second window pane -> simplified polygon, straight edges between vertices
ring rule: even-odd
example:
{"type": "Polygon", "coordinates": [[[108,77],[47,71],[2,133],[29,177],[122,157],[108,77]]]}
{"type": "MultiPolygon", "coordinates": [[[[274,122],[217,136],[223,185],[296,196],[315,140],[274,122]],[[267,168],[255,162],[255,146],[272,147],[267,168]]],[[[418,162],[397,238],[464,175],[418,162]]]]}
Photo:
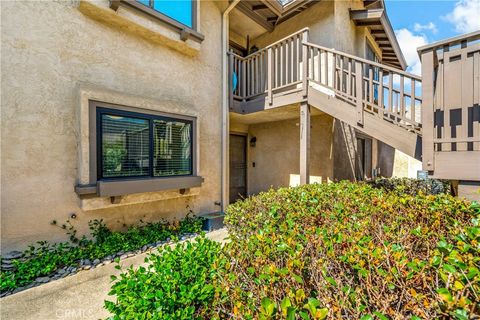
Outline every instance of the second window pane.
{"type": "Polygon", "coordinates": [[[154,176],[188,175],[192,174],[191,141],[191,123],[171,120],[172,121],[162,120],[154,120],[154,155],[154,176]]]}

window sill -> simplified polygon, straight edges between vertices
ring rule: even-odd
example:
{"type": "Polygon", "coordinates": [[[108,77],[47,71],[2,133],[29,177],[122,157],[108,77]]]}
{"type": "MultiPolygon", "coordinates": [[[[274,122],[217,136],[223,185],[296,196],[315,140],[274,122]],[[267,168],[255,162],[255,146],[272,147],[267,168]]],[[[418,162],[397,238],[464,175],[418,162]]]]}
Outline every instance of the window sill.
{"type": "Polygon", "coordinates": [[[169,23],[161,19],[154,17],[146,11],[147,8],[136,9],[135,5],[141,5],[124,1],[120,1],[116,11],[111,8],[111,2],[107,0],[90,1],[88,0],[80,0],[78,8],[83,14],[95,20],[103,23],[121,31],[160,45],[166,46],[188,56],[196,56],[200,50],[202,41],[205,37],[195,30],[189,28],[173,20],[173,23],[169,23]]]}
{"type": "Polygon", "coordinates": [[[185,41],[189,38],[200,43],[204,40],[204,36],[200,33],[193,29],[171,18],[144,5],[133,0],[110,0],[110,8],[117,11],[120,5],[127,5],[152,17],[163,23],[167,26],[179,32],[181,40],[185,41]]]}
{"type": "Polygon", "coordinates": [[[80,196],[86,196],[115,197],[131,194],[153,192],[157,191],[189,189],[195,187],[200,187],[204,180],[203,177],[197,176],[187,176],[183,177],[153,178],[111,181],[99,180],[96,185],[77,185],[75,188],[75,192],[80,196]]]}

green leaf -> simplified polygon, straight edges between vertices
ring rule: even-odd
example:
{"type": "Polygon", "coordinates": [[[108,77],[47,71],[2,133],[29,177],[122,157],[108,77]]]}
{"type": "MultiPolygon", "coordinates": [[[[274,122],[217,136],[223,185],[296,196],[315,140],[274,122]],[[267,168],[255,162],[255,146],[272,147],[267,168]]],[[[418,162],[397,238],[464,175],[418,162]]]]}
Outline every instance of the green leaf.
{"type": "Polygon", "coordinates": [[[455,273],[456,271],[455,267],[452,267],[454,266],[448,264],[444,264],[443,267],[444,270],[450,273],[455,273]]]}
{"type": "Polygon", "coordinates": [[[373,314],[379,318],[379,319],[384,320],[388,320],[390,319],[381,313],[377,311],[376,310],[373,314]]]}
{"type": "Polygon", "coordinates": [[[264,315],[271,316],[274,314],[275,306],[274,302],[267,297],[264,297],[261,301],[261,306],[260,310],[264,315]]]}

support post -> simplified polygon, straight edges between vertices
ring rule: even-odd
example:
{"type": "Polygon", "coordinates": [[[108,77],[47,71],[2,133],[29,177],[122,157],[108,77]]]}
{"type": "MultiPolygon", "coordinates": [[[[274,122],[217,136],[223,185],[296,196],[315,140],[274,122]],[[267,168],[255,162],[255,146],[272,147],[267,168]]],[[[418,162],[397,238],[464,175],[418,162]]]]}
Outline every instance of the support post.
{"type": "Polygon", "coordinates": [[[300,185],[308,184],[310,179],[309,169],[310,155],[310,107],[306,101],[302,101],[300,105],[300,185]]]}
{"type": "Polygon", "coordinates": [[[435,62],[433,50],[421,53],[422,71],[422,99],[421,110],[422,132],[422,166],[423,170],[432,171],[434,170],[434,145],[433,141],[434,127],[433,119],[434,113],[434,77],[433,79],[434,74],[435,62]]]}
{"type": "MultiPolygon", "coordinates": [[[[302,89],[303,97],[307,97],[308,93],[308,82],[307,78],[308,76],[308,48],[306,44],[308,41],[308,32],[309,31],[305,30],[302,35],[302,89]]],[[[313,60],[313,55],[312,58],[313,60]]]]}

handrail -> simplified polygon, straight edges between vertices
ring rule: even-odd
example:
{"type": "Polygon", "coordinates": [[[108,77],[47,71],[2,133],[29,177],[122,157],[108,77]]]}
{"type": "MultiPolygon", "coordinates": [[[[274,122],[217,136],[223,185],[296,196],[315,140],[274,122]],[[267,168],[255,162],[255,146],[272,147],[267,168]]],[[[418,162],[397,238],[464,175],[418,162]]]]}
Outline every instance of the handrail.
{"type": "Polygon", "coordinates": [[[402,70],[398,69],[379,63],[356,56],[340,51],[334,50],[336,49],[324,47],[310,42],[307,42],[303,44],[306,45],[311,46],[313,47],[336,54],[341,55],[345,57],[353,59],[357,61],[361,62],[377,67],[388,70],[395,73],[412,78],[413,78],[418,81],[420,81],[423,79],[419,76],[411,73],[406,72],[402,70]]]}
{"type": "Polygon", "coordinates": [[[244,57],[243,57],[232,52],[228,53],[240,59],[245,60],[255,55],[259,55],[261,52],[266,51],[270,48],[271,48],[277,45],[282,42],[299,35],[305,32],[309,32],[309,29],[310,28],[306,27],[302,29],[275,42],[259,50],[244,57]]]}
{"type": "Polygon", "coordinates": [[[480,39],[480,30],[469,33],[453,37],[422,46],[417,49],[418,54],[421,55],[423,52],[437,49],[445,47],[446,45],[451,46],[453,46],[467,42],[466,43],[478,40],[480,39]]]}

